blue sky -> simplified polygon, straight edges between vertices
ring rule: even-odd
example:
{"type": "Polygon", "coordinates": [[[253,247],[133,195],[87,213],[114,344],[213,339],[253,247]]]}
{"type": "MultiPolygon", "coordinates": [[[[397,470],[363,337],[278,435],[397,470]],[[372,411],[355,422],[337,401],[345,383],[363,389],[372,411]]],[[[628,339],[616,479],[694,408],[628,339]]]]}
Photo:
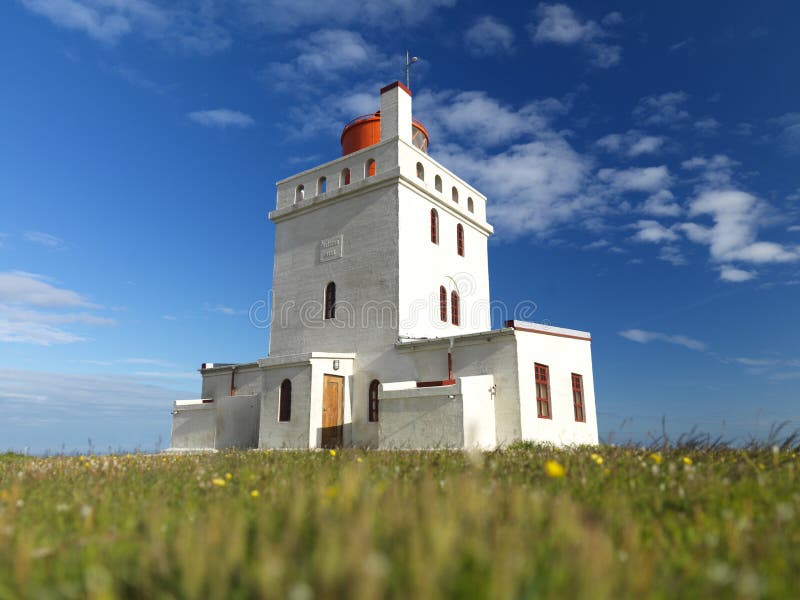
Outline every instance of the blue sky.
{"type": "Polygon", "coordinates": [[[730,437],[762,436],[777,422],[800,428],[798,397],[800,378],[800,82],[795,73],[800,51],[796,30],[800,9],[796,2],[670,2],[477,3],[452,0],[390,0],[378,3],[265,0],[159,2],[155,0],[15,0],[0,4],[0,402],[0,447],[51,451],[166,446],[172,399],[199,395],[199,363],[249,361],[267,354],[268,330],[251,325],[247,309],[266,297],[271,283],[273,228],[265,215],[274,205],[274,181],[338,156],[340,127],[353,117],[377,109],[379,87],[401,77],[405,48],[421,58],[412,71],[416,115],[431,130],[431,155],[486,193],[496,234],[489,251],[493,301],[537,303],[533,320],[591,331],[601,438],[645,440],[661,430],[662,416],[672,434],[697,429],[730,437]]]}

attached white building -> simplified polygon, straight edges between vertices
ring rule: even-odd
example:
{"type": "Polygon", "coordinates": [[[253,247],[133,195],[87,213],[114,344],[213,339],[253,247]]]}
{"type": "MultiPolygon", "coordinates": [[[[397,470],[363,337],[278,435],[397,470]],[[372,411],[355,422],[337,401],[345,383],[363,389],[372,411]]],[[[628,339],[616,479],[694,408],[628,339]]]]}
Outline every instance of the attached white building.
{"type": "Polygon", "coordinates": [[[502,329],[492,330],[487,245],[494,228],[486,221],[486,197],[427,155],[428,135],[421,123],[412,120],[412,93],[398,81],[381,90],[379,113],[354,120],[342,133],[343,157],[277,182],[277,207],[269,215],[275,226],[273,294],[269,356],[247,364],[203,364],[202,400],[175,402],[172,448],[310,448],[345,445],[379,448],[492,448],[522,439],[563,444],[596,444],[598,440],[590,336],[587,332],[511,320],[502,329]]]}

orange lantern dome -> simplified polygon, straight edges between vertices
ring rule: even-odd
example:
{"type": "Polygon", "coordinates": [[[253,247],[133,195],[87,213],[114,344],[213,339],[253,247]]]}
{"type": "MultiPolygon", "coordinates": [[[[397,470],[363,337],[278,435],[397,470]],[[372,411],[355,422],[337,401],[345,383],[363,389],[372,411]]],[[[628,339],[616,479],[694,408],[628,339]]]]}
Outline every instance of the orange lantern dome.
{"type": "MultiPolygon", "coordinates": [[[[380,110],[372,114],[363,115],[351,120],[344,128],[340,140],[342,148],[342,157],[380,142],[380,110]]],[[[429,133],[420,121],[412,120],[412,144],[427,154],[429,140],[429,133]]]]}

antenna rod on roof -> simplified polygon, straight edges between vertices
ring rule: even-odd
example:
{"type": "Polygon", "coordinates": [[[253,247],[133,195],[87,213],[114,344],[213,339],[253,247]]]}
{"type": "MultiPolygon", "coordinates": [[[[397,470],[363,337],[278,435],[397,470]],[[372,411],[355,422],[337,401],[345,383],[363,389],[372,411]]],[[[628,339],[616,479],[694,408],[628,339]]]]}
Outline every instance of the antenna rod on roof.
{"type": "Polygon", "coordinates": [[[418,57],[415,56],[411,58],[408,49],[406,53],[405,74],[406,82],[406,86],[410,91],[410,66],[414,63],[418,61],[418,57]]]}

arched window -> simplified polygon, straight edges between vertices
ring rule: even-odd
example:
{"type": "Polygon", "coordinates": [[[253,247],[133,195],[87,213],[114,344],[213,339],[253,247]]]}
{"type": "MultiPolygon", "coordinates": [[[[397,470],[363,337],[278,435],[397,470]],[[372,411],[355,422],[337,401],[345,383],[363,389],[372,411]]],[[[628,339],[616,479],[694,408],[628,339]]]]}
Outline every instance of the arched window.
{"type": "Polygon", "coordinates": [[[317,188],[317,194],[321,194],[326,193],[327,189],[327,180],[325,176],[319,178],[317,188]]]}
{"type": "Polygon", "coordinates": [[[435,187],[436,191],[441,192],[442,192],[442,180],[440,176],[436,174],[435,181],[435,187]]]}
{"type": "Polygon", "coordinates": [[[464,229],[462,225],[458,223],[457,228],[457,251],[458,255],[463,257],[465,255],[464,242],[464,229]]]}
{"type": "Polygon", "coordinates": [[[302,184],[297,186],[296,191],[295,198],[295,202],[298,202],[304,199],[304,187],[302,184]]]}
{"type": "Polygon", "coordinates": [[[444,286],[440,286],[439,294],[440,312],[440,318],[443,322],[447,323],[447,294],[446,290],[444,286]]]}
{"type": "Polygon", "coordinates": [[[418,178],[424,181],[425,176],[424,175],[424,168],[422,164],[423,163],[418,162],[416,165],[416,173],[418,178]]]}
{"type": "Polygon", "coordinates": [[[365,164],[365,179],[374,176],[376,172],[376,163],[374,159],[369,159],[365,164]]]}
{"type": "Polygon", "coordinates": [[[379,398],[378,398],[380,382],[377,380],[372,380],[369,386],[369,403],[368,410],[370,422],[377,422],[379,419],[379,398]]]}
{"type": "Polygon", "coordinates": [[[431,209],[430,216],[430,232],[431,242],[437,244],[439,243],[439,230],[438,213],[435,209],[431,209]]]}
{"type": "Polygon", "coordinates": [[[350,169],[348,168],[344,168],[341,173],[341,186],[345,186],[350,184],[350,169]]]}
{"type": "Polygon", "coordinates": [[[467,207],[469,212],[474,213],[474,202],[472,198],[473,197],[468,197],[467,202],[467,207]]]}
{"type": "Polygon", "coordinates": [[[326,319],[335,319],[336,290],[336,286],[334,282],[331,282],[326,285],[325,292],[324,317],[326,319]]]}
{"type": "Polygon", "coordinates": [[[291,403],[292,387],[290,379],[284,379],[281,384],[280,388],[279,403],[279,422],[289,422],[291,417],[291,403]]]}
{"type": "Polygon", "coordinates": [[[454,290],[451,294],[451,320],[452,324],[457,326],[460,325],[460,315],[459,296],[458,292],[454,290]]]}
{"type": "Polygon", "coordinates": [[[458,191],[456,187],[452,187],[452,200],[455,204],[459,202],[459,195],[458,191]]]}

